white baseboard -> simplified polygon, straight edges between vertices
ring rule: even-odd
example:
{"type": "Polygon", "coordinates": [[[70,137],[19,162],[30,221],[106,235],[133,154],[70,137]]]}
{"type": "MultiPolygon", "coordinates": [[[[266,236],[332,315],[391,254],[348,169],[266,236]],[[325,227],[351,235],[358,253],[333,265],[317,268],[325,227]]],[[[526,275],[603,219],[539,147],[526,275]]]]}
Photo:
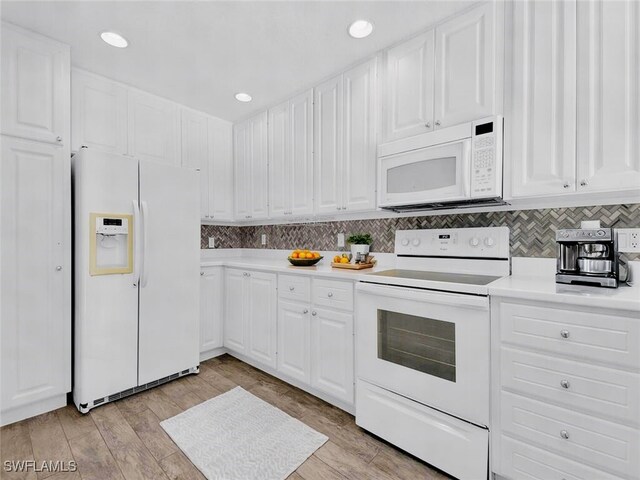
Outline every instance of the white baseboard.
{"type": "Polygon", "coordinates": [[[51,411],[63,407],[67,405],[67,394],[65,393],[47,399],[21,406],[5,410],[0,413],[0,426],[4,426],[13,423],[51,411]]]}
{"type": "Polygon", "coordinates": [[[201,362],[217,357],[226,353],[228,353],[226,349],[222,347],[220,347],[208,351],[202,352],[200,354],[200,362],[201,362]]]}

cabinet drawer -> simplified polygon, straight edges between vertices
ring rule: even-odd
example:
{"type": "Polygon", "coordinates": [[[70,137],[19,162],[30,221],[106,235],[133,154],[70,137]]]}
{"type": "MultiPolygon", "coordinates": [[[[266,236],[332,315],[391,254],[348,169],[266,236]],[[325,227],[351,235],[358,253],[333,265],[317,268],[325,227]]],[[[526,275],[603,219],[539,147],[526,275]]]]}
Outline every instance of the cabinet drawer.
{"type": "Polygon", "coordinates": [[[500,333],[502,341],[514,344],[548,351],[564,355],[583,357],[592,361],[598,361],[638,369],[640,365],[640,323],[635,319],[621,315],[584,312],[510,303],[502,303],[500,309],[500,333]]]}
{"type": "Polygon", "coordinates": [[[499,460],[499,474],[510,479],[521,480],[620,480],[620,478],[567,459],[510,438],[502,435],[501,442],[501,451],[496,453],[499,460]]]}
{"type": "Polygon", "coordinates": [[[502,431],[511,433],[563,456],[573,457],[577,460],[593,466],[634,478],[640,478],[639,457],[634,453],[640,450],[640,430],[631,428],[566,409],[502,391],[500,409],[502,431]]]}
{"type": "Polygon", "coordinates": [[[637,426],[640,413],[640,404],[637,400],[640,394],[640,375],[551,356],[515,350],[507,347],[501,347],[501,387],[532,396],[552,401],[572,409],[584,410],[602,417],[608,417],[637,426]]]}
{"type": "Polygon", "coordinates": [[[351,311],[353,310],[353,282],[348,282],[318,279],[314,279],[313,292],[312,291],[314,305],[327,307],[351,311]]]}
{"type": "Polygon", "coordinates": [[[310,289],[311,281],[309,277],[298,276],[296,275],[278,275],[278,287],[279,297],[302,302],[310,302],[310,289]]]}

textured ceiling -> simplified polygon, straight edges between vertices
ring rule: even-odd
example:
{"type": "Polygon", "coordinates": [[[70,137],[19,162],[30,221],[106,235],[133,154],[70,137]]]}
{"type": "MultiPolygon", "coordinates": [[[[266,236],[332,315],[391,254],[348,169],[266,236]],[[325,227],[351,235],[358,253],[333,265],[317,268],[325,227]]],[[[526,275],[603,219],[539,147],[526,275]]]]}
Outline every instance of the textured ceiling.
{"type": "Polygon", "coordinates": [[[3,19],[71,45],[73,65],[114,79],[231,121],[237,120],[279,102],[387,46],[424,29],[428,26],[476,2],[448,0],[402,1],[148,1],[55,1],[43,2],[3,0],[0,4],[0,14],[3,19]],[[348,24],[361,17],[374,22],[375,28],[371,37],[360,40],[351,39],[346,32],[348,24]],[[99,32],[110,29],[122,33],[130,42],[129,48],[119,49],[107,46],[99,39],[99,32]],[[250,93],[255,100],[247,104],[236,102],[234,94],[241,91],[250,93]]]}

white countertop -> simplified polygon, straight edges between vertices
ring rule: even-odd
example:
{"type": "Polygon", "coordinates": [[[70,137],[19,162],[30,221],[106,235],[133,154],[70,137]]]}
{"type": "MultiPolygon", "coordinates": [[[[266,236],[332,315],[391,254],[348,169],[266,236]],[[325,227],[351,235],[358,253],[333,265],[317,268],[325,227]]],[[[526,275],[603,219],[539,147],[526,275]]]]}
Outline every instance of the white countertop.
{"type": "MultiPolygon", "coordinates": [[[[640,312],[640,285],[629,286],[624,284],[616,288],[609,288],[556,284],[555,279],[555,259],[526,259],[514,258],[512,265],[512,275],[495,281],[489,284],[489,295],[538,301],[542,301],[598,308],[626,310],[640,312]]],[[[630,262],[634,264],[634,273],[639,262],[630,262]]],[[[638,274],[633,276],[638,279],[638,274]]]]}

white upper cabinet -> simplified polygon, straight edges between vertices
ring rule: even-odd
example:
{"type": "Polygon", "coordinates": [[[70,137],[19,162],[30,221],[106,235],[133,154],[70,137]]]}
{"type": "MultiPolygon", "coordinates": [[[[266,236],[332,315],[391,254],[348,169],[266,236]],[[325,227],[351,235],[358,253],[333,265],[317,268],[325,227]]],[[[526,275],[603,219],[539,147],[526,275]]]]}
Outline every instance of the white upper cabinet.
{"type": "Polygon", "coordinates": [[[70,50],[68,46],[53,41],[6,23],[2,23],[2,94],[1,133],[28,139],[52,143],[69,145],[69,116],[70,50]]]}
{"type": "Polygon", "coordinates": [[[71,148],[75,153],[83,146],[99,149],[113,153],[122,154],[127,154],[127,90],[123,85],[78,69],[73,69],[71,77],[72,95],[71,93],[72,107],[71,121],[72,125],[71,148]]]}
{"type": "Polygon", "coordinates": [[[313,213],[313,91],[308,91],[269,110],[269,206],[271,218],[313,213]]]}
{"type": "Polygon", "coordinates": [[[503,31],[498,10],[503,8],[503,2],[489,1],[438,26],[435,31],[436,52],[435,57],[435,128],[441,128],[466,122],[497,113],[497,103],[502,97],[502,49],[503,39],[500,35],[503,31]]]}
{"type": "Polygon", "coordinates": [[[180,121],[179,114],[176,104],[140,91],[128,91],[128,126],[129,130],[128,143],[128,153],[138,159],[173,165],[180,166],[180,121]]]}
{"type": "Polygon", "coordinates": [[[260,219],[268,217],[267,131],[267,111],[234,126],[235,186],[235,218],[239,220],[260,219]]]}
{"type": "Polygon", "coordinates": [[[614,1],[591,1],[578,2],[578,128],[578,163],[577,188],[579,192],[609,191],[640,188],[640,5],[636,0],[614,1]]]}
{"type": "Polygon", "coordinates": [[[316,213],[334,213],[342,209],[342,188],[341,173],[343,150],[343,89],[342,76],[340,75],[316,87],[314,93],[314,154],[315,158],[314,177],[314,200],[316,213]]]}
{"type": "Polygon", "coordinates": [[[314,135],[315,147],[314,151],[315,163],[315,212],[321,214],[333,214],[337,212],[367,210],[375,210],[376,149],[377,59],[372,59],[316,87],[314,109],[315,114],[314,135]]]}
{"type": "Polygon", "coordinates": [[[195,169],[199,171],[201,206],[201,217],[204,219],[209,218],[209,179],[208,156],[208,141],[207,118],[205,115],[191,110],[182,109],[181,113],[182,159],[182,167],[195,169]]]}
{"type": "Polygon", "coordinates": [[[384,89],[383,118],[384,143],[389,141],[427,132],[433,130],[434,98],[434,31],[432,30],[409,41],[392,48],[386,52],[386,79],[384,89]]]}
{"type": "Polygon", "coordinates": [[[511,94],[506,101],[505,142],[506,146],[505,155],[510,162],[511,197],[524,197],[575,192],[576,158],[576,0],[567,0],[560,2],[513,2],[512,51],[510,57],[510,86],[511,94]]]}
{"type": "Polygon", "coordinates": [[[343,185],[343,208],[348,211],[369,210],[375,209],[376,194],[376,157],[377,87],[377,61],[375,59],[347,71],[343,76],[344,118],[343,157],[342,179],[343,185]]]}
{"type": "Polygon", "coordinates": [[[208,159],[209,189],[208,193],[209,201],[209,219],[229,221],[233,219],[233,163],[232,140],[232,123],[213,117],[209,117],[207,122],[208,142],[208,159]]]}

